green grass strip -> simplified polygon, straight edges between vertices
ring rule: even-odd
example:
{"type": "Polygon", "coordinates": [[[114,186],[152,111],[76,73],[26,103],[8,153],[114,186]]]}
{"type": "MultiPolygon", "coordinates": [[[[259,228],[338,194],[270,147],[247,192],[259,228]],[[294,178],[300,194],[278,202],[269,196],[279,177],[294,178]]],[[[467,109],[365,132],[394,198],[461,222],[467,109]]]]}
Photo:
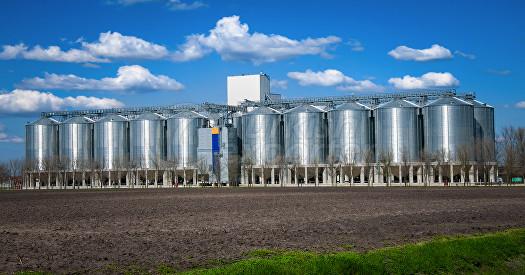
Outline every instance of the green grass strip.
{"type": "MultiPolygon", "coordinates": [[[[209,269],[197,269],[188,271],[183,274],[474,274],[525,274],[525,229],[516,229],[503,232],[470,236],[437,238],[431,241],[389,248],[380,249],[362,253],[349,251],[323,254],[310,252],[259,250],[252,253],[250,258],[222,266],[209,269]]],[[[176,271],[166,267],[157,271],[164,274],[170,274],[176,271]]]]}

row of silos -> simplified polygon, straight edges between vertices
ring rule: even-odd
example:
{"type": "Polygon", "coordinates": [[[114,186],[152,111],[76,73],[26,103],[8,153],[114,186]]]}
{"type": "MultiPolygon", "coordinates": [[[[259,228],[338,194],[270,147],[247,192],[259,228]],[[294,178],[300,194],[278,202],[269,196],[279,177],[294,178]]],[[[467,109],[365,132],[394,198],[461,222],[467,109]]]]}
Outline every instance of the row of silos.
{"type": "Polygon", "coordinates": [[[31,161],[35,170],[48,170],[52,160],[56,169],[78,170],[83,169],[99,169],[110,170],[130,168],[152,169],[160,166],[162,161],[168,161],[177,166],[184,167],[192,166],[197,159],[198,128],[207,126],[205,117],[195,112],[188,112],[173,115],[167,118],[159,114],[153,113],[144,113],[130,119],[118,114],[108,114],[95,121],[86,117],[73,117],[62,122],[49,118],[43,118],[26,125],[26,159],[31,161]]]}
{"type": "MultiPolygon", "coordinates": [[[[485,104],[447,96],[431,101],[422,107],[405,99],[395,99],[379,105],[374,110],[358,102],[343,103],[327,111],[311,105],[304,105],[282,112],[266,107],[260,107],[243,115],[242,120],[243,129],[242,136],[243,156],[255,165],[274,165],[281,161],[301,165],[311,165],[330,162],[345,163],[357,163],[389,161],[393,163],[414,162],[422,161],[422,153],[423,149],[434,158],[440,152],[444,161],[457,161],[461,158],[457,152],[463,149],[464,158],[471,160],[479,159],[478,152],[472,145],[485,141],[493,146],[494,141],[493,108],[485,104]]],[[[489,151],[483,161],[494,160],[494,154],[489,151]]]]}

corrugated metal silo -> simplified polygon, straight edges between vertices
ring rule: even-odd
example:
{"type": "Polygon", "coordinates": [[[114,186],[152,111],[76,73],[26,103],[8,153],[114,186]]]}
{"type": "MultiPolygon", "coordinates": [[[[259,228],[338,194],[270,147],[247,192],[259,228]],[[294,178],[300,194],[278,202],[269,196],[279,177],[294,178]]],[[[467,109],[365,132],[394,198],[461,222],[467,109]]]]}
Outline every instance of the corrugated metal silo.
{"type": "Polygon", "coordinates": [[[206,117],[196,112],[190,111],[192,112],[182,112],[169,117],[167,121],[167,159],[174,162],[179,167],[190,167],[195,165],[197,161],[198,129],[206,126],[207,121],[206,117]]]}
{"type": "Polygon", "coordinates": [[[128,166],[129,156],[129,144],[128,119],[120,115],[115,114],[111,114],[101,118],[94,123],[94,159],[104,170],[124,169],[128,166]]]}
{"type": "Polygon", "coordinates": [[[46,163],[57,157],[58,153],[58,123],[56,120],[49,118],[42,118],[26,125],[26,159],[31,166],[31,169],[36,170],[44,170],[50,167],[46,167],[46,163]]]}
{"type": "Polygon", "coordinates": [[[93,120],[86,117],[73,117],[62,122],[59,126],[59,155],[62,162],[68,170],[80,170],[90,166],[93,159],[93,120]]]}
{"type": "Polygon", "coordinates": [[[302,165],[310,165],[314,164],[325,163],[327,150],[327,127],[325,113],[322,109],[309,105],[305,105],[296,107],[285,112],[283,117],[284,123],[284,133],[285,157],[287,161],[302,165]]]}
{"type": "Polygon", "coordinates": [[[344,163],[364,163],[366,160],[365,154],[371,154],[371,131],[370,126],[371,109],[363,104],[356,102],[349,102],[337,106],[328,112],[328,135],[329,155],[335,162],[344,163]]]}
{"type": "Polygon", "coordinates": [[[282,147],[282,136],[281,113],[271,108],[265,107],[259,107],[243,115],[242,118],[242,139],[243,157],[245,160],[249,160],[255,165],[274,164],[277,159],[283,156],[282,147]]]}
{"type": "Polygon", "coordinates": [[[421,138],[420,124],[418,119],[419,113],[419,106],[412,102],[402,99],[394,99],[394,100],[381,104],[374,110],[375,126],[375,152],[376,160],[380,161],[382,154],[391,154],[393,163],[401,163],[405,161],[411,162],[420,160],[421,138]]]}
{"type": "Polygon", "coordinates": [[[473,151],[474,139],[474,114],[473,105],[464,100],[454,97],[447,96],[435,100],[427,104],[423,108],[424,133],[424,147],[427,152],[435,154],[442,155],[445,161],[458,161],[458,150],[465,149],[470,160],[474,159],[473,151]]]}
{"type": "Polygon", "coordinates": [[[475,128],[474,134],[477,146],[476,151],[476,159],[486,161],[495,161],[495,141],[494,118],[494,108],[487,104],[476,100],[468,101],[473,104],[474,108],[474,112],[475,128]]]}
{"type": "Polygon", "coordinates": [[[155,113],[143,113],[130,120],[129,124],[130,140],[130,163],[144,169],[153,169],[161,165],[161,161],[165,160],[166,146],[165,122],[167,118],[155,113]]]}

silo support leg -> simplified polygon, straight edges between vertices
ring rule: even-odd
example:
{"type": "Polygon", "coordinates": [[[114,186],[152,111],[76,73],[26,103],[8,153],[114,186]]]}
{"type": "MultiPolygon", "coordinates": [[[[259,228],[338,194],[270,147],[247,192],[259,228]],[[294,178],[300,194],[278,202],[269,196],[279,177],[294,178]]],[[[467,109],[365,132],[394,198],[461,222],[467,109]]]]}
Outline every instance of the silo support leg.
{"type": "Polygon", "coordinates": [[[196,186],[197,186],[197,171],[195,168],[193,171],[193,180],[192,178],[193,182],[193,185],[196,186]]]}
{"type": "MultiPolygon", "coordinates": [[[[271,185],[273,186],[275,183],[275,168],[271,168],[271,185]]],[[[282,180],[281,178],[280,180],[282,180]]]]}

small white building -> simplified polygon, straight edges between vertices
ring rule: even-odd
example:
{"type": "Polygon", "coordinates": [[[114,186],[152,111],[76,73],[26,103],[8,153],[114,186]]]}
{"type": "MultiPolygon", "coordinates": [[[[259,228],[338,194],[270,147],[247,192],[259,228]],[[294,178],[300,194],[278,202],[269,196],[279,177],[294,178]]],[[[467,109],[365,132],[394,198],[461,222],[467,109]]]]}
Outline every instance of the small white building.
{"type": "Polygon", "coordinates": [[[257,101],[263,101],[266,99],[272,100],[276,100],[280,99],[280,95],[275,94],[271,94],[270,89],[270,80],[269,76],[263,73],[251,75],[227,76],[227,104],[231,106],[237,106],[241,104],[244,100],[257,101]]]}

